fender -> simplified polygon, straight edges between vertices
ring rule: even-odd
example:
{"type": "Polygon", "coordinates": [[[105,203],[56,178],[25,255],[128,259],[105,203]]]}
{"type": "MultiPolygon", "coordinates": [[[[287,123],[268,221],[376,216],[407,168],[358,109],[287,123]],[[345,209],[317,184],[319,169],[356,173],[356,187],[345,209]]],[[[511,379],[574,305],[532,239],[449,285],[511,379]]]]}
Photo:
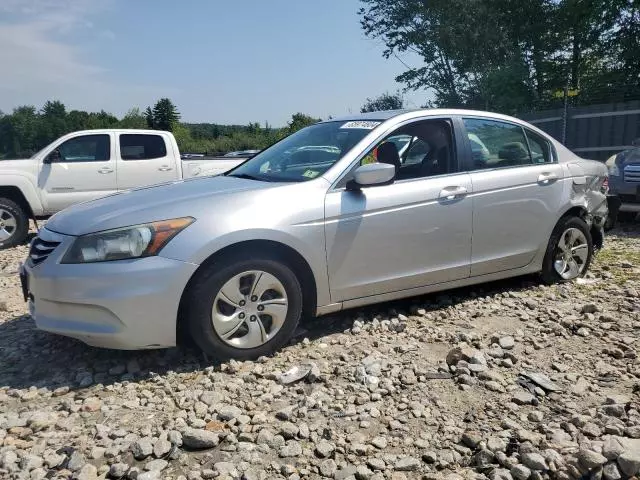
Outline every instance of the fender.
{"type": "Polygon", "coordinates": [[[0,173],[0,187],[6,186],[11,187],[16,187],[19,189],[30,206],[34,216],[38,217],[44,215],[44,209],[32,176],[26,173],[14,171],[14,172],[5,173],[5,172],[0,173]]]}

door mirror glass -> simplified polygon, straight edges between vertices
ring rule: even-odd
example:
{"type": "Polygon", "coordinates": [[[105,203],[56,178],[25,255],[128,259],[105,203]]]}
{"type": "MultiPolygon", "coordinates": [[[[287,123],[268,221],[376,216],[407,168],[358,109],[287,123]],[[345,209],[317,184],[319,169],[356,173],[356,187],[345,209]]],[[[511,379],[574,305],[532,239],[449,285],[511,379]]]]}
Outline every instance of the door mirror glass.
{"type": "Polygon", "coordinates": [[[61,159],[61,154],[59,150],[60,149],[54,149],[46,158],[45,156],[44,162],[45,164],[49,164],[60,161],[61,159]]]}
{"type": "Polygon", "coordinates": [[[363,187],[367,187],[385,185],[392,183],[396,174],[396,168],[394,165],[383,163],[372,163],[359,166],[354,172],[354,178],[347,185],[347,189],[354,190],[359,189],[363,187]]]}

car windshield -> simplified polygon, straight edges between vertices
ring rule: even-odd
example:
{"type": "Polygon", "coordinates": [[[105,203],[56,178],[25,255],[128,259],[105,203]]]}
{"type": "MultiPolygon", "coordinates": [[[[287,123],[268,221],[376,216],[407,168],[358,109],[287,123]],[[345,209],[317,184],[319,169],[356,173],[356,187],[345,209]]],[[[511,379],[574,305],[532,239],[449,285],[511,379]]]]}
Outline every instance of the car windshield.
{"type": "Polygon", "coordinates": [[[316,124],[302,129],[259,153],[251,159],[226,174],[232,176],[264,181],[279,182],[301,182],[313,179],[323,174],[339,160],[375,127],[381,123],[380,121],[357,121],[339,122],[335,121],[316,124]]]}

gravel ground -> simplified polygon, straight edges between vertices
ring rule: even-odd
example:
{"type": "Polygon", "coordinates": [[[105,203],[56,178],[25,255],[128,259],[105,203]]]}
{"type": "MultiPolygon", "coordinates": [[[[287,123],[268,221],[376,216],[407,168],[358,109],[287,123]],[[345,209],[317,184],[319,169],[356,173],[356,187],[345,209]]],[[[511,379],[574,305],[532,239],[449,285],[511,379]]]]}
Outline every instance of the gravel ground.
{"type": "Polygon", "coordinates": [[[0,252],[0,479],[68,478],[201,479],[333,478],[338,479],[460,479],[528,480],[581,478],[615,480],[640,476],[640,286],[640,225],[611,232],[588,277],[578,282],[560,286],[544,287],[532,276],[386,304],[302,323],[295,340],[275,356],[252,362],[213,363],[191,348],[138,352],[121,352],[90,348],[76,341],[37,331],[21,299],[16,266],[26,255],[26,246],[0,252]]]}

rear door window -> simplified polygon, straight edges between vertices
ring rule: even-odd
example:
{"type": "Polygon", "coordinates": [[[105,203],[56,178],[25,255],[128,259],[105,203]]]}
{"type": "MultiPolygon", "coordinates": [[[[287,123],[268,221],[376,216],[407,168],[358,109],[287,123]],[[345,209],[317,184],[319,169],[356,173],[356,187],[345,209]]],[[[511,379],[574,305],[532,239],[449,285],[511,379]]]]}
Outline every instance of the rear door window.
{"type": "Polygon", "coordinates": [[[463,122],[467,131],[473,162],[471,170],[475,170],[530,165],[532,161],[527,140],[522,127],[514,124],[488,119],[465,118],[463,122]]]}
{"type": "Polygon", "coordinates": [[[166,157],[167,153],[165,141],[163,137],[159,135],[145,134],[120,134],[120,155],[122,160],[147,160],[166,157]]]}

